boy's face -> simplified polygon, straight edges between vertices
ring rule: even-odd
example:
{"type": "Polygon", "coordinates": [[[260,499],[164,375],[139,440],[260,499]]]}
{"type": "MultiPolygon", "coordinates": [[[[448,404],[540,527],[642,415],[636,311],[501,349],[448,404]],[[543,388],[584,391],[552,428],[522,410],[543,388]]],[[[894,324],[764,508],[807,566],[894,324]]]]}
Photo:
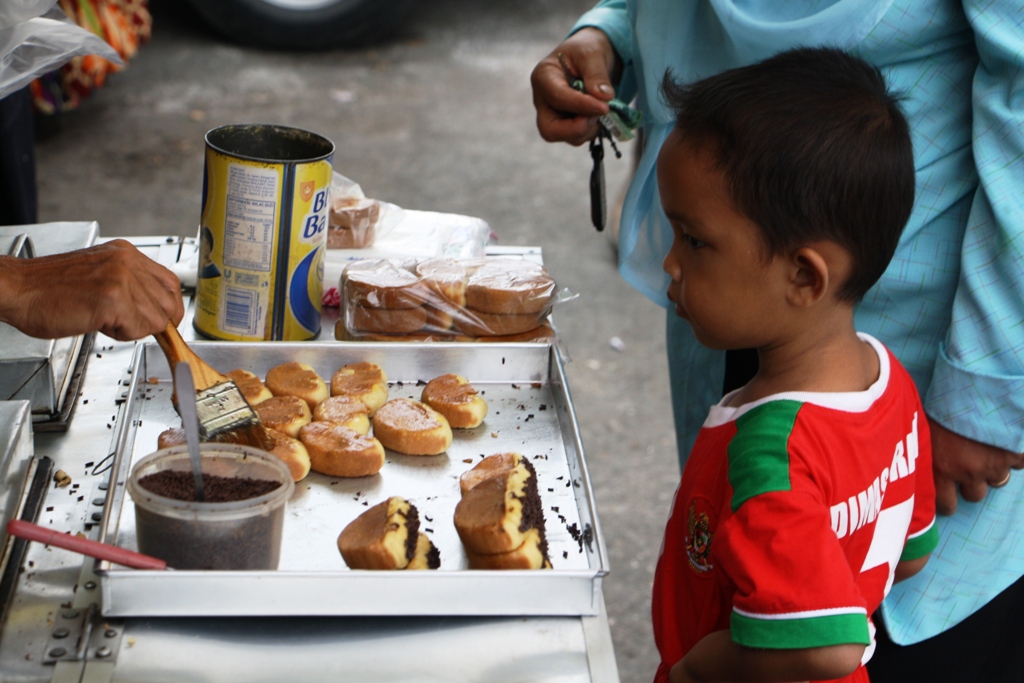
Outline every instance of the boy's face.
{"type": "Polygon", "coordinates": [[[661,203],[673,229],[674,242],[662,265],[671,278],[667,294],[678,314],[689,322],[698,340],[706,346],[718,349],[756,348],[769,344],[783,323],[783,309],[786,299],[786,267],[784,259],[774,258],[767,262],[759,227],[736,209],[729,195],[726,175],[714,167],[712,154],[701,148],[684,142],[677,130],[665,141],[659,156],[657,169],[661,203]]]}

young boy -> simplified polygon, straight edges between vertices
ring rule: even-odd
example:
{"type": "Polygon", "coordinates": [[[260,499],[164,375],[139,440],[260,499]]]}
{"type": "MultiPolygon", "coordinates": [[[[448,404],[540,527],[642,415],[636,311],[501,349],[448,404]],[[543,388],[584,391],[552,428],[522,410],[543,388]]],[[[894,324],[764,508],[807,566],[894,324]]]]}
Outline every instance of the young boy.
{"type": "Polygon", "coordinates": [[[928,421],[910,376],[879,342],[854,330],[854,306],[888,266],[914,199],[914,172],[908,126],[877,69],[837,49],[799,49],[686,86],[664,77],[665,98],[676,114],[676,127],[659,152],[658,174],[661,202],[674,231],[674,242],[663,266],[672,279],[667,294],[700,342],[715,349],[757,349],[760,367],[751,381],[712,407],[683,472],[656,571],[653,599],[654,631],[661,658],[657,681],[868,681],[865,663],[874,649],[871,616],[893,583],[920,570],[937,541],[928,421]]]}

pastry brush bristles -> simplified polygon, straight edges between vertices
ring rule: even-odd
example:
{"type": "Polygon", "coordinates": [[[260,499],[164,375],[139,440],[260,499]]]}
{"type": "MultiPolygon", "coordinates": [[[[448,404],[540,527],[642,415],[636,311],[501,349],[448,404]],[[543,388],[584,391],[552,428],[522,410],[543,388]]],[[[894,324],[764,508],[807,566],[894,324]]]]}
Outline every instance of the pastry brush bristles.
{"type": "Polygon", "coordinates": [[[265,426],[257,421],[243,426],[241,425],[226,431],[220,432],[206,440],[211,442],[230,443],[249,446],[269,452],[273,448],[274,442],[265,426]]]}
{"type": "Polygon", "coordinates": [[[196,393],[196,403],[202,441],[233,443],[252,446],[264,450],[270,450],[273,446],[273,441],[266,428],[260,421],[258,416],[248,403],[234,381],[229,380],[196,393]]]}

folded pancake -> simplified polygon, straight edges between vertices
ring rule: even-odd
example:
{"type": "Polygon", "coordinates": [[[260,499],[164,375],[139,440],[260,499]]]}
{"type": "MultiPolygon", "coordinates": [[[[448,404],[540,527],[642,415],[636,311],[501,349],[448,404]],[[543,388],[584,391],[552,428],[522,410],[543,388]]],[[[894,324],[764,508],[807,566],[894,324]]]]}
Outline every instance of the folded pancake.
{"type": "Polygon", "coordinates": [[[467,551],[481,555],[511,552],[522,546],[530,529],[537,529],[542,537],[545,523],[538,489],[536,473],[532,465],[525,457],[519,456],[514,466],[506,469],[496,467],[494,475],[483,479],[465,491],[455,509],[454,520],[455,527],[467,551]]]}
{"type": "Polygon", "coordinates": [[[353,569],[405,569],[415,556],[419,538],[419,519],[416,507],[404,499],[396,495],[370,508],[346,526],[339,536],[337,542],[340,553],[348,566],[353,569]]]}

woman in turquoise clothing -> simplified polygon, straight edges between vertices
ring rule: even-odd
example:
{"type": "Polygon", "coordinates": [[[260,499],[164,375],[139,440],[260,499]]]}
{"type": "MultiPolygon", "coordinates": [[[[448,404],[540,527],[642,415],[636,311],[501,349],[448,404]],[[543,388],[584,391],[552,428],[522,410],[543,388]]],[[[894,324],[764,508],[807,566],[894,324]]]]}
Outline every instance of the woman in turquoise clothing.
{"type": "MultiPolygon", "coordinates": [[[[664,307],[667,281],[660,264],[671,242],[671,231],[659,205],[653,164],[674,122],[657,89],[667,68],[688,81],[753,62],[797,45],[830,45],[843,48],[879,66],[893,87],[905,94],[902,104],[912,129],[917,179],[916,206],[891,266],[857,309],[857,328],[886,342],[911,373],[925,402],[932,429],[938,507],[940,547],[916,578],[895,586],[881,611],[892,645],[883,637],[870,669],[873,680],[1024,680],[1024,531],[1024,477],[1011,477],[1011,470],[1024,467],[1024,183],[1024,13],[1019,2],[1001,0],[606,0],[579,19],[570,36],[535,67],[532,79],[538,126],[543,139],[579,145],[591,139],[610,98],[633,99],[645,115],[645,146],[623,208],[619,238],[620,272],[634,287],[664,307]],[[584,79],[588,95],[569,88],[565,69],[584,79]]],[[[712,351],[697,344],[686,323],[668,313],[669,364],[680,459],[684,460],[709,406],[720,398],[727,378],[743,381],[742,356],[712,351]]]]}

